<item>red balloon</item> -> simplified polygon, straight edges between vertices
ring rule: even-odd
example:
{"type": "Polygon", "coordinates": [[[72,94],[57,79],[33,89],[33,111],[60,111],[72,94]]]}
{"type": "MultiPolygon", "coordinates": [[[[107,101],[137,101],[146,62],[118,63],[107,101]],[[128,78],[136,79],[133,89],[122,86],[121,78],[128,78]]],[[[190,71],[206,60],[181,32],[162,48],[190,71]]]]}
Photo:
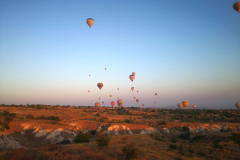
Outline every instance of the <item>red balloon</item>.
{"type": "Polygon", "coordinates": [[[112,107],[114,107],[115,103],[113,100],[111,103],[112,107]]]}

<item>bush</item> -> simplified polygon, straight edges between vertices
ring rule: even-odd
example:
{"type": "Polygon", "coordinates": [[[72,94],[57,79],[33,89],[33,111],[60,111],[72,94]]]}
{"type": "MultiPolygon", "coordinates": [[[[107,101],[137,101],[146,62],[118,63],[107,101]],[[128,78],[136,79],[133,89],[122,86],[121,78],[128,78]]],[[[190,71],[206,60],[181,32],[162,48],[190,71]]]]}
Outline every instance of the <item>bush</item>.
{"type": "Polygon", "coordinates": [[[90,135],[87,133],[79,132],[75,138],[75,143],[89,142],[90,138],[90,135]]]}
{"type": "Polygon", "coordinates": [[[126,145],[122,147],[122,150],[124,154],[126,159],[129,160],[133,158],[138,158],[138,157],[141,153],[141,151],[140,150],[136,148],[134,143],[128,143],[130,144],[126,144],[126,145]]]}
{"type": "Polygon", "coordinates": [[[174,144],[170,144],[169,148],[173,149],[177,149],[177,146],[174,144]]]}
{"type": "Polygon", "coordinates": [[[4,116],[10,116],[10,112],[5,110],[4,110],[2,114],[4,116]]]}
{"type": "Polygon", "coordinates": [[[213,147],[216,148],[224,148],[219,144],[220,140],[217,140],[213,142],[213,147]]]}
{"type": "Polygon", "coordinates": [[[4,128],[7,130],[11,129],[10,128],[10,125],[9,127],[8,123],[3,123],[2,126],[4,128]]]}
{"type": "Polygon", "coordinates": [[[29,114],[25,116],[27,117],[25,118],[29,119],[33,119],[35,117],[33,115],[29,114]]]}
{"type": "Polygon", "coordinates": [[[177,138],[176,137],[172,137],[171,140],[171,142],[176,143],[177,142],[177,138]]]}
{"type": "Polygon", "coordinates": [[[185,140],[189,140],[190,136],[190,132],[185,132],[187,133],[183,133],[178,137],[181,139],[185,140]]]}
{"type": "Polygon", "coordinates": [[[238,144],[240,148],[240,133],[232,133],[231,139],[235,142],[234,143],[238,144]]]}
{"type": "Polygon", "coordinates": [[[96,139],[97,145],[100,146],[108,146],[108,145],[110,142],[110,138],[109,137],[105,135],[102,135],[97,138],[96,139]]]}
{"type": "Polygon", "coordinates": [[[130,120],[129,119],[125,119],[124,122],[126,123],[130,123],[130,120]]]}
{"type": "Polygon", "coordinates": [[[189,128],[185,126],[183,126],[182,129],[182,131],[187,132],[189,132],[189,128]]]}
{"type": "Polygon", "coordinates": [[[91,136],[92,134],[93,136],[98,132],[96,130],[92,130],[91,132],[91,136]]]}
{"type": "Polygon", "coordinates": [[[16,113],[11,113],[10,116],[11,117],[15,118],[16,117],[16,113]]]}
{"type": "Polygon", "coordinates": [[[12,121],[13,119],[13,118],[9,116],[5,116],[7,117],[4,117],[4,121],[8,123],[12,121]]]}

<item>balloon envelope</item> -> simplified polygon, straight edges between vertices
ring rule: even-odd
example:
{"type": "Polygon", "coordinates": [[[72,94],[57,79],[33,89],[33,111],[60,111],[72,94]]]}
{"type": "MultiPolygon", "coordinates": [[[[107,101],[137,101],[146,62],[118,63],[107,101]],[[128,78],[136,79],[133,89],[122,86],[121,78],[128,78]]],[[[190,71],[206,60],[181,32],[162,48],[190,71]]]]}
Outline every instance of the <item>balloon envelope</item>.
{"type": "Polygon", "coordinates": [[[130,75],[129,77],[132,82],[134,82],[132,81],[136,78],[135,77],[134,75],[130,75]]]}
{"type": "Polygon", "coordinates": [[[131,87],[131,90],[134,91],[134,87],[131,87]]]}
{"type": "Polygon", "coordinates": [[[101,100],[100,96],[99,99],[100,100],[101,100]]]}
{"type": "Polygon", "coordinates": [[[233,9],[237,11],[239,14],[240,12],[240,1],[236,2],[233,4],[233,9]]]}
{"type": "Polygon", "coordinates": [[[101,90],[102,86],[103,88],[103,83],[99,82],[97,85],[100,90],[101,90]]]}
{"type": "Polygon", "coordinates": [[[103,68],[106,70],[108,68],[103,68]]]}
{"type": "Polygon", "coordinates": [[[122,107],[123,101],[124,100],[119,99],[117,102],[120,108],[122,107]]]}
{"type": "Polygon", "coordinates": [[[113,100],[111,103],[112,107],[116,104],[115,103],[113,100]]]}
{"type": "Polygon", "coordinates": [[[90,28],[91,28],[92,24],[93,26],[94,20],[92,18],[88,18],[86,21],[90,28]]]}
{"type": "Polygon", "coordinates": [[[102,104],[104,104],[104,101],[102,101],[102,104]]]}
{"type": "Polygon", "coordinates": [[[239,110],[240,108],[240,102],[236,102],[238,103],[235,103],[235,105],[239,110]]]}
{"type": "Polygon", "coordinates": [[[136,99],[135,95],[134,98],[135,99],[136,99]]]}
{"type": "Polygon", "coordinates": [[[109,96],[112,97],[112,95],[109,96]]]}
{"type": "Polygon", "coordinates": [[[136,73],[135,72],[131,72],[133,73],[131,74],[135,76],[136,73]]]}
{"type": "Polygon", "coordinates": [[[154,94],[157,96],[157,93],[154,94]]]}
{"type": "Polygon", "coordinates": [[[95,105],[95,107],[100,107],[101,106],[100,102],[96,102],[95,105]]]}
{"type": "Polygon", "coordinates": [[[136,102],[139,102],[139,99],[136,99],[136,102]]]}
{"type": "Polygon", "coordinates": [[[90,90],[87,91],[90,92],[90,90]]]}
{"type": "Polygon", "coordinates": [[[194,103],[193,108],[196,108],[196,104],[195,105],[194,103]]]}
{"type": "Polygon", "coordinates": [[[185,100],[185,101],[182,102],[182,105],[184,106],[185,110],[189,104],[189,102],[185,100]]]}
{"type": "Polygon", "coordinates": [[[183,105],[181,104],[183,103],[179,103],[178,105],[179,109],[181,109],[183,105]]]}

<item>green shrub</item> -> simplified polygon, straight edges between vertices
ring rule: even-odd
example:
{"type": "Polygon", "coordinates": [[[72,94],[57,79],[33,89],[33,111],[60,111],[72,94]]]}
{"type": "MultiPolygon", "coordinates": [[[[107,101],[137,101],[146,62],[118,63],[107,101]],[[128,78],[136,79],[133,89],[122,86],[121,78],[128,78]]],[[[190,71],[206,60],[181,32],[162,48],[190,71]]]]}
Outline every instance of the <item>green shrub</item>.
{"type": "Polygon", "coordinates": [[[134,143],[128,143],[130,144],[126,144],[126,145],[122,147],[122,150],[124,154],[126,159],[129,160],[134,158],[137,159],[141,153],[141,151],[137,148],[136,148],[134,143]]]}
{"type": "Polygon", "coordinates": [[[177,146],[174,144],[170,144],[169,148],[173,149],[177,149],[177,146]]]}
{"type": "Polygon", "coordinates": [[[11,113],[10,116],[11,117],[15,118],[16,117],[16,113],[11,113]]]}
{"type": "Polygon", "coordinates": [[[171,142],[176,143],[177,142],[177,138],[176,137],[172,137],[171,140],[171,142]]]}
{"type": "Polygon", "coordinates": [[[220,140],[217,140],[213,142],[213,147],[216,148],[224,148],[219,144],[220,140]]]}
{"type": "Polygon", "coordinates": [[[33,119],[35,117],[33,115],[29,114],[25,116],[27,117],[25,118],[29,119],[33,119]]]}
{"type": "Polygon", "coordinates": [[[125,119],[124,122],[126,123],[130,123],[130,120],[129,119],[125,119]]]}
{"type": "Polygon", "coordinates": [[[4,121],[8,123],[12,121],[13,119],[13,118],[9,116],[5,116],[7,117],[4,117],[4,121]]]}
{"type": "Polygon", "coordinates": [[[105,135],[102,135],[98,137],[97,136],[96,141],[98,146],[108,146],[108,145],[110,142],[110,138],[109,137],[105,135]]]}
{"type": "Polygon", "coordinates": [[[185,126],[183,126],[182,129],[182,131],[187,132],[189,132],[189,128],[185,126]]]}
{"type": "Polygon", "coordinates": [[[91,136],[92,134],[93,136],[98,132],[96,130],[92,130],[91,132],[91,136]]]}
{"type": "Polygon", "coordinates": [[[90,138],[90,135],[87,133],[79,132],[75,138],[75,143],[89,142],[90,138]]]}
{"type": "Polygon", "coordinates": [[[187,133],[183,133],[178,137],[181,139],[185,140],[189,140],[190,138],[190,132],[185,132],[187,133]]]}
{"type": "Polygon", "coordinates": [[[11,127],[7,124],[9,123],[4,122],[6,123],[1,124],[3,125],[1,126],[7,130],[11,129],[9,128],[11,127]]]}
{"type": "Polygon", "coordinates": [[[9,111],[4,110],[2,114],[4,116],[10,116],[11,115],[9,111]]]}
{"type": "Polygon", "coordinates": [[[235,142],[234,143],[238,144],[240,148],[240,133],[232,133],[231,139],[235,142]]]}

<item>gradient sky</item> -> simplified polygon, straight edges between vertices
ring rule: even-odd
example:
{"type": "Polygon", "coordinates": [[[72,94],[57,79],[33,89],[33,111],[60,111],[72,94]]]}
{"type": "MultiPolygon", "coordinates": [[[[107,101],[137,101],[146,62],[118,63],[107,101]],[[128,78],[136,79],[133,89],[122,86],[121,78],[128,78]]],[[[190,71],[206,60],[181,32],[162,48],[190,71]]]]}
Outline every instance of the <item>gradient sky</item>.
{"type": "Polygon", "coordinates": [[[0,0],[0,103],[9,104],[93,105],[101,97],[106,106],[110,106],[110,101],[114,100],[116,103],[118,97],[124,101],[123,106],[140,106],[144,103],[146,107],[162,107],[175,106],[184,100],[188,100],[190,107],[194,104],[199,108],[235,108],[234,104],[240,100],[240,14],[233,10],[233,4],[236,0],[149,0],[88,0],[84,1],[74,0],[69,1],[55,0],[28,1],[24,0],[0,0]],[[94,25],[90,29],[86,23],[86,18],[94,18],[94,25]],[[134,82],[130,81],[129,76],[133,71],[137,73],[134,82]],[[97,86],[97,82],[103,82],[104,86],[100,92],[97,86]],[[141,102],[135,103],[134,96],[138,97],[141,102]],[[131,87],[135,87],[135,91],[131,92],[131,87]],[[112,94],[112,99],[108,96],[112,94]],[[153,95],[157,92],[158,96],[153,95]]]}

